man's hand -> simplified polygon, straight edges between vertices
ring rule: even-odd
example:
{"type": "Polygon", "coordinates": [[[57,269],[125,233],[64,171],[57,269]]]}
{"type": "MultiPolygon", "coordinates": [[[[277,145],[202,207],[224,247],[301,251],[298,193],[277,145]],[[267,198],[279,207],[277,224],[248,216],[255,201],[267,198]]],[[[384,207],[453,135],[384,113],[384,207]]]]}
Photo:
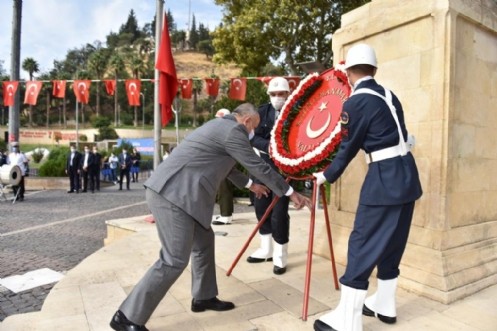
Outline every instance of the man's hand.
{"type": "Polygon", "coordinates": [[[251,183],[253,184],[249,187],[249,190],[255,193],[255,197],[258,199],[259,199],[263,196],[268,197],[269,191],[269,190],[266,186],[259,184],[255,183],[251,183]]]}
{"type": "Polygon", "coordinates": [[[320,186],[326,182],[327,181],[323,173],[324,172],[320,172],[316,173],[313,173],[313,175],[317,180],[317,185],[320,186]]]}
{"type": "Polygon", "coordinates": [[[310,211],[312,207],[310,199],[294,191],[289,197],[292,202],[294,203],[294,207],[297,209],[302,209],[305,205],[310,211]]]}

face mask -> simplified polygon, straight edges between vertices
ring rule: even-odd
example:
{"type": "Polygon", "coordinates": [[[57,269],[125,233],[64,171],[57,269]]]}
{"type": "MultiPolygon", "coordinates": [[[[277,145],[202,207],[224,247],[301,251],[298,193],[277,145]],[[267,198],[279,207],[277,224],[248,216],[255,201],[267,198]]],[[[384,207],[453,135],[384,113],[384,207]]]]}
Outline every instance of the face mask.
{"type": "Polygon", "coordinates": [[[14,152],[14,153],[18,151],[18,148],[16,147],[12,147],[12,152],[14,152]]]}
{"type": "Polygon", "coordinates": [[[71,149],[71,152],[74,153],[75,151],[75,149],[71,149]]]}
{"type": "Polygon", "coordinates": [[[284,104],[286,100],[284,97],[280,97],[276,96],[274,97],[270,97],[270,101],[272,105],[275,109],[276,111],[280,111],[284,104]]]}
{"type": "Polygon", "coordinates": [[[254,130],[252,130],[250,131],[248,136],[249,140],[252,140],[255,134],[254,130]]]}

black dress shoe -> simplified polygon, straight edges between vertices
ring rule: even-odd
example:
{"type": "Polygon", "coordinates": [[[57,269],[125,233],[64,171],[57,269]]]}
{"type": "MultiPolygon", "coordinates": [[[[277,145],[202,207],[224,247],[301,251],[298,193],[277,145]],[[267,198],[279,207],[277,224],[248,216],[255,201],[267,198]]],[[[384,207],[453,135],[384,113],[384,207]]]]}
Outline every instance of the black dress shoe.
{"type": "Polygon", "coordinates": [[[254,263],[269,262],[273,260],[272,257],[268,258],[257,258],[249,256],[247,259],[247,262],[250,263],[254,263]]]}
{"type": "Polygon", "coordinates": [[[68,190],[67,193],[73,193],[75,191],[73,190],[68,190]]]}
{"type": "Polygon", "coordinates": [[[110,323],[111,328],[117,331],[150,331],[143,325],[138,325],[128,320],[124,314],[120,311],[118,310],[113,317],[110,323]]]}
{"type": "Polygon", "coordinates": [[[224,301],[219,300],[217,297],[216,297],[206,300],[198,300],[192,299],[191,310],[194,312],[202,312],[206,310],[223,311],[234,309],[235,306],[232,302],[224,301]]]}
{"type": "Polygon", "coordinates": [[[327,324],[318,319],[314,323],[314,330],[317,331],[338,331],[336,330],[327,324]]]}
{"type": "Polygon", "coordinates": [[[379,320],[387,324],[392,324],[396,323],[396,317],[392,317],[386,316],[379,314],[375,314],[375,312],[370,309],[364,304],[363,307],[363,315],[371,317],[377,316],[379,320]]]}
{"type": "Polygon", "coordinates": [[[273,273],[277,275],[281,275],[285,273],[286,271],[286,267],[282,267],[274,266],[273,269],[273,273]]]}

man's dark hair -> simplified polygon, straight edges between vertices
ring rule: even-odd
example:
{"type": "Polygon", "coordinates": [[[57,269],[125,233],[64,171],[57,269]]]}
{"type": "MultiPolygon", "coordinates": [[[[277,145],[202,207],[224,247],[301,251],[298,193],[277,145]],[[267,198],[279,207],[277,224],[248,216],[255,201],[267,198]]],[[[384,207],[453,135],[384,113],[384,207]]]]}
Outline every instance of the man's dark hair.
{"type": "Polygon", "coordinates": [[[358,74],[366,76],[373,76],[375,73],[376,68],[373,66],[366,64],[358,64],[347,69],[356,74],[358,74]]]}

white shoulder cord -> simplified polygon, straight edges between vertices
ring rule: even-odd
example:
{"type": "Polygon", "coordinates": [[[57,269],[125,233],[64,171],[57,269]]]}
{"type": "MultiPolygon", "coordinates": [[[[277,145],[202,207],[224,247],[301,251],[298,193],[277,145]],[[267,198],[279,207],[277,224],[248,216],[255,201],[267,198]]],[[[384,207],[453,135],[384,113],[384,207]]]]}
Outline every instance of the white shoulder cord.
{"type": "Polygon", "coordinates": [[[403,136],[397,114],[396,113],[396,109],[392,102],[392,96],[391,91],[385,88],[385,93],[386,97],[369,88],[361,88],[354,91],[351,96],[356,94],[360,94],[364,93],[377,96],[384,100],[389,108],[396,123],[399,135],[399,146],[403,155],[407,154],[408,149],[403,139],[403,136]]]}

